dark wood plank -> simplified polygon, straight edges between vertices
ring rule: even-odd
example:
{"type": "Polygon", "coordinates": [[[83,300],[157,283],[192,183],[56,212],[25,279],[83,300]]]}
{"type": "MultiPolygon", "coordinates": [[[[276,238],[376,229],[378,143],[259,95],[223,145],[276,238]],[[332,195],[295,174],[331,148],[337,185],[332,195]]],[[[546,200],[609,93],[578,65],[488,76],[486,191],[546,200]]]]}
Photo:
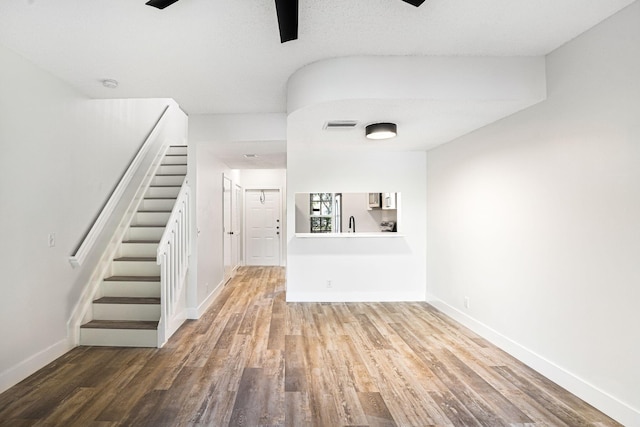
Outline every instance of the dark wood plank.
{"type": "Polygon", "coordinates": [[[159,322],[157,321],[132,321],[110,320],[93,320],[81,326],[82,328],[93,329],[133,329],[152,330],[156,330],[159,322]]]}
{"type": "Polygon", "coordinates": [[[233,426],[255,426],[259,425],[260,411],[261,402],[265,399],[266,395],[265,378],[262,368],[245,368],[242,375],[229,424],[233,426]]]}

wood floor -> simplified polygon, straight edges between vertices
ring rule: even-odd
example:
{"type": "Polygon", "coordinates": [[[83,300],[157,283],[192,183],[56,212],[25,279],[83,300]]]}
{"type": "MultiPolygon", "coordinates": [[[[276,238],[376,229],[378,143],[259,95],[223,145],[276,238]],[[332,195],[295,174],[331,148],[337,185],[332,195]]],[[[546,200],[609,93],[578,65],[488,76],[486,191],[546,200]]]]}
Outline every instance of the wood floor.
{"type": "Polygon", "coordinates": [[[486,342],[425,303],[285,303],[283,268],[243,268],[199,321],[187,321],[163,349],[142,349],[79,347],[0,395],[0,425],[7,426],[329,426],[613,426],[619,424],[486,342]]]}

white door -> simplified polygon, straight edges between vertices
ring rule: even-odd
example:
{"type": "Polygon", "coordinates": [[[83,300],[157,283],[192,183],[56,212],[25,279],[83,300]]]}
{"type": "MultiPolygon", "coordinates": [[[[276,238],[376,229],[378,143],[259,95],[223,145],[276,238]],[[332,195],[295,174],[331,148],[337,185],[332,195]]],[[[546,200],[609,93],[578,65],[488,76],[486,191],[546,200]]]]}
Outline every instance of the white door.
{"type": "Polygon", "coordinates": [[[246,265],[275,266],[280,265],[280,241],[281,235],[280,190],[247,190],[245,199],[246,205],[246,265]]]}
{"type": "Polygon", "coordinates": [[[232,214],[232,187],[231,180],[225,176],[223,176],[223,248],[224,270],[224,280],[225,282],[231,278],[233,272],[232,255],[233,251],[232,244],[232,237],[233,233],[232,222],[233,215],[232,214]]]}
{"type": "Polygon", "coordinates": [[[242,225],[243,199],[243,194],[242,187],[236,184],[235,189],[235,194],[233,206],[234,206],[233,215],[233,228],[234,232],[232,245],[234,249],[234,270],[242,264],[242,244],[243,240],[242,225]]]}

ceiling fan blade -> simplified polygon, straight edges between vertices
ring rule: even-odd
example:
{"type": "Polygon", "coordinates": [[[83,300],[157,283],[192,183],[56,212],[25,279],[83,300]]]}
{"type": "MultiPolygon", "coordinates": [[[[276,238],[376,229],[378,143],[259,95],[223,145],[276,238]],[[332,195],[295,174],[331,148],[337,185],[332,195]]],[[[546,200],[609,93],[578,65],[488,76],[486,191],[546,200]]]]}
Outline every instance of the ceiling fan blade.
{"type": "Polygon", "coordinates": [[[278,21],[281,41],[282,44],[288,41],[295,40],[298,38],[298,0],[275,0],[278,21]]]}
{"type": "Polygon", "coordinates": [[[418,7],[423,4],[425,0],[402,0],[416,7],[418,7]]]}
{"type": "Polygon", "coordinates": [[[159,9],[164,9],[179,0],[150,0],[145,4],[147,5],[158,8],[159,9]]]}

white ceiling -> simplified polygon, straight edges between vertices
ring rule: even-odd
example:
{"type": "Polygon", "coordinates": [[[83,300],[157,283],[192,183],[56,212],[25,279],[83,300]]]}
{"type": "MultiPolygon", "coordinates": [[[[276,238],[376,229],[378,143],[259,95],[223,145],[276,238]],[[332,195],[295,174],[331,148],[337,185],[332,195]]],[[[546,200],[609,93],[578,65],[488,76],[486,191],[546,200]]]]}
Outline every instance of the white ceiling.
{"type": "Polygon", "coordinates": [[[537,56],[548,53],[632,2],[625,0],[428,0],[418,9],[400,0],[300,0],[299,40],[280,44],[274,0],[181,0],[162,11],[145,5],[145,0],[5,0],[0,3],[0,42],[92,97],[172,97],[190,114],[272,112],[286,112],[286,82],[290,75],[306,64],[325,58],[356,55],[499,55],[537,56]],[[103,88],[99,81],[106,78],[118,79],[120,86],[116,91],[103,88]]]}
{"type": "MultiPolygon", "coordinates": [[[[418,9],[400,0],[300,0],[299,40],[280,44],[274,0],[181,0],[162,11],[145,5],[145,0],[0,0],[0,43],[16,51],[87,95],[94,98],[167,97],[175,99],[188,114],[265,113],[287,112],[286,91],[288,78],[305,65],[328,58],[363,55],[518,56],[539,56],[549,53],[636,0],[428,0],[418,9]],[[121,83],[116,90],[103,88],[101,79],[117,79],[121,83]]],[[[221,159],[234,167],[286,167],[286,142],[257,139],[250,141],[226,141],[216,148],[221,159]],[[261,153],[260,159],[243,159],[242,153],[261,153]]],[[[477,116],[476,122],[461,123],[450,135],[439,133],[451,120],[442,122],[443,126],[419,130],[422,141],[442,142],[486,124],[487,120],[477,116]]],[[[318,124],[331,119],[367,117],[366,111],[357,115],[355,104],[342,106],[347,117],[338,117],[322,108],[316,109],[316,117],[304,117],[317,130],[318,124]]],[[[399,105],[395,119],[405,130],[402,146],[411,147],[417,144],[408,138],[413,121],[421,119],[401,112],[412,109],[399,105]]],[[[455,111],[433,111],[433,119],[455,115],[455,111]]],[[[362,134],[353,132],[352,138],[362,144],[362,134]]]]}

